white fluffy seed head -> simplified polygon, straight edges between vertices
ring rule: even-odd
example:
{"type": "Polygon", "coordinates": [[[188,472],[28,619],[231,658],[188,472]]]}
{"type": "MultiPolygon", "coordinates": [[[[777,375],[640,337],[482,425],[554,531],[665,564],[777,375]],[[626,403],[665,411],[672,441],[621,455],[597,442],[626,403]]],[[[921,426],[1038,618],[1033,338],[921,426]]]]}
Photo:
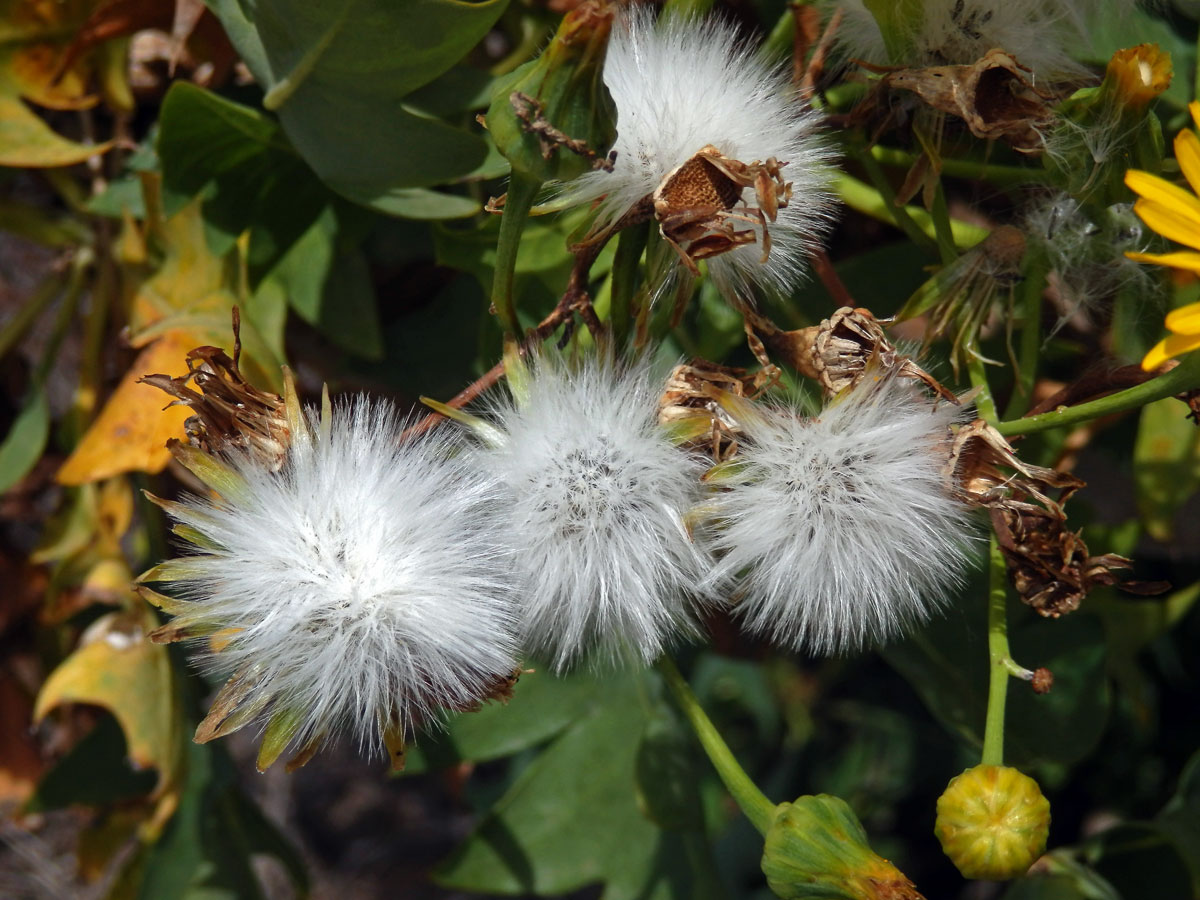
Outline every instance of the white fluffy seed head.
{"type": "Polygon", "coordinates": [[[513,548],[526,648],[562,670],[585,658],[598,667],[652,662],[676,636],[695,633],[695,615],[704,598],[698,587],[710,567],[710,557],[691,540],[684,515],[697,501],[703,464],[672,445],[656,422],[657,385],[642,366],[623,371],[615,364],[591,358],[574,367],[544,359],[531,369],[527,396],[520,402],[493,400],[493,419],[503,436],[500,445],[478,451],[479,465],[508,487],[503,533],[513,548]]]}
{"type": "Polygon", "coordinates": [[[827,5],[842,8],[844,17],[834,37],[845,55],[872,63],[912,66],[965,65],[977,61],[993,48],[1002,48],[1042,78],[1077,77],[1086,71],[1071,59],[1067,48],[1086,34],[1090,0],[926,0],[916,26],[904,38],[909,51],[904,59],[890,56],[878,25],[862,0],[834,0],[827,5]]]}
{"type": "Polygon", "coordinates": [[[240,501],[188,499],[176,516],[205,537],[192,560],[194,576],[174,586],[190,601],[187,616],[230,631],[224,648],[205,657],[206,666],[227,672],[252,664],[262,671],[255,694],[302,716],[295,745],[323,734],[350,733],[363,747],[378,748],[380,726],[395,728],[431,720],[441,708],[464,708],[484,697],[497,678],[509,675],[516,665],[516,621],[505,566],[509,551],[498,543],[494,519],[498,487],[465,466],[453,433],[446,430],[401,443],[402,422],[389,404],[359,398],[334,408],[330,435],[296,434],[282,470],[273,474],[243,455],[227,459],[249,486],[240,501]]]}
{"type": "MultiPolygon", "coordinates": [[[[762,61],[751,46],[740,43],[733,26],[718,19],[666,15],[656,22],[650,8],[639,5],[614,25],[603,76],[617,109],[617,159],[613,172],[592,171],[566,186],[567,195],[573,202],[599,201],[598,224],[609,225],[655,191],[669,174],[710,144],[726,157],[746,163],[776,159],[782,164],[781,177],[792,185],[792,199],[769,227],[771,246],[768,262],[762,264],[762,228],[739,220],[734,223],[738,230],[755,230],[757,241],[707,260],[710,272],[726,294],[752,300],[754,288],[786,292],[804,275],[807,258],[819,244],[830,223],[831,197],[828,188],[831,148],[816,133],[820,116],[796,99],[785,75],[762,61]]],[[[756,207],[753,186],[743,190],[742,200],[756,207]]]]}
{"type": "Polygon", "coordinates": [[[935,406],[906,381],[891,379],[857,386],[810,420],[787,408],[766,408],[744,421],[747,441],[737,453],[743,470],[712,503],[715,550],[722,555],[710,582],[728,586],[737,602],[735,610],[750,631],[767,636],[780,646],[825,654],[856,649],[897,636],[909,624],[927,617],[958,583],[967,559],[964,547],[973,534],[970,511],[947,493],[940,470],[949,455],[949,426],[962,411],[945,404],[935,406]]]}

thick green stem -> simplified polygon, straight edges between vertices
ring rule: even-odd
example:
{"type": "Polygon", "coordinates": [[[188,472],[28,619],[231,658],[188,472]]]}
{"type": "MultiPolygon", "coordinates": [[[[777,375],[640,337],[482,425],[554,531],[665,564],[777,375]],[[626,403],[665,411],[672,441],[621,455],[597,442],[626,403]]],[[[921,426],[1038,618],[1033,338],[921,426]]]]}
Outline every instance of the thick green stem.
{"type": "Polygon", "coordinates": [[[641,258],[648,242],[648,224],[623,229],[619,234],[612,268],[610,325],[613,337],[613,347],[618,354],[628,345],[634,318],[633,299],[637,291],[641,258]]]}
{"type": "Polygon", "coordinates": [[[535,198],[541,186],[541,181],[514,172],[511,178],[501,220],[491,301],[493,311],[498,316],[507,335],[515,338],[520,336],[522,332],[513,296],[513,286],[515,267],[521,238],[535,198]]]}
{"type": "MultiPolygon", "coordinates": [[[[941,174],[953,177],[983,180],[1002,186],[1042,183],[1049,181],[1052,176],[1046,170],[1039,168],[998,165],[983,161],[948,158],[940,159],[941,174]]],[[[909,169],[918,159],[917,154],[903,150],[875,145],[870,150],[872,157],[884,165],[909,169]]]]}
{"type": "Polygon", "coordinates": [[[1005,712],[1011,661],[1007,633],[1007,574],[1005,561],[994,534],[990,543],[989,567],[988,632],[989,664],[989,690],[982,758],[981,762],[986,765],[1003,765],[1003,755],[1005,712]]]}
{"type": "Polygon", "coordinates": [[[997,423],[997,430],[1006,437],[1033,434],[1059,427],[1068,427],[1100,417],[1140,407],[1152,402],[1200,387],[1200,352],[1193,352],[1184,357],[1180,365],[1168,372],[1137,386],[1088,402],[1025,418],[997,423]]]}
{"type": "Polygon", "coordinates": [[[738,763],[727,745],[700,705],[698,700],[670,658],[665,655],[659,659],[657,666],[681,710],[688,720],[715,769],[733,798],[757,830],[765,836],[775,818],[776,808],[758,788],[738,763]]]}

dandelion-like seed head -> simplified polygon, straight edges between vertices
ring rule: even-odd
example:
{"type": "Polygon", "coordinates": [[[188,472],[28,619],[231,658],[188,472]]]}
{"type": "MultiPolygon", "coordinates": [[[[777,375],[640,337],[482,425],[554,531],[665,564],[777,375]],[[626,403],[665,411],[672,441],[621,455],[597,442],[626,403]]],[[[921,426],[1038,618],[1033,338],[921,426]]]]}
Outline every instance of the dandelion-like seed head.
{"type": "Polygon", "coordinates": [[[595,233],[602,234],[631,221],[653,217],[688,269],[703,259],[727,297],[750,301],[755,288],[786,291],[804,274],[805,261],[827,228],[831,204],[825,168],[832,151],[815,134],[819,116],[795,100],[785,76],[763,63],[750,47],[739,43],[733,27],[716,19],[702,20],[672,15],[655,22],[652,11],[638,6],[614,27],[603,76],[617,108],[616,162],[612,171],[593,170],[565,189],[575,202],[600,201],[595,233]]]}
{"type": "Polygon", "coordinates": [[[508,487],[503,532],[513,548],[527,648],[562,670],[586,655],[599,664],[653,661],[677,634],[695,632],[694,613],[701,598],[697,589],[710,561],[689,536],[684,517],[697,501],[703,464],[674,446],[656,420],[657,391],[644,366],[622,371],[613,363],[590,359],[575,368],[545,360],[532,367],[518,400],[493,403],[494,424],[501,436],[496,446],[479,451],[480,465],[508,487]]]}
{"type": "Polygon", "coordinates": [[[795,409],[741,406],[739,418],[746,434],[736,467],[720,479],[727,489],[711,502],[714,524],[713,544],[722,557],[711,579],[732,586],[738,613],[750,631],[765,635],[781,646],[824,653],[852,650],[897,636],[907,625],[926,618],[958,582],[967,560],[965,546],[973,533],[968,508],[954,499],[943,481],[949,450],[949,426],[962,412],[948,403],[933,404],[910,382],[886,377],[866,380],[841,394],[815,418],[804,418],[795,409]]]}
{"type": "Polygon", "coordinates": [[[294,435],[283,466],[275,473],[249,454],[233,453],[208,464],[224,471],[217,499],[192,498],[165,504],[194,553],[147,573],[147,580],[171,581],[177,600],[169,602],[171,636],[207,638],[204,665],[233,675],[199,734],[212,738],[253,721],[268,721],[268,738],[276,729],[305,755],[329,736],[347,732],[364,745],[402,745],[404,730],[435,718],[441,708],[467,709],[478,703],[515,668],[515,616],[502,562],[508,558],[492,520],[498,487],[465,465],[455,441],[443,432],[401,442],[401,421],[389,405],[360,398],[334,408],[331,421],[310,421],[294,435]]]}

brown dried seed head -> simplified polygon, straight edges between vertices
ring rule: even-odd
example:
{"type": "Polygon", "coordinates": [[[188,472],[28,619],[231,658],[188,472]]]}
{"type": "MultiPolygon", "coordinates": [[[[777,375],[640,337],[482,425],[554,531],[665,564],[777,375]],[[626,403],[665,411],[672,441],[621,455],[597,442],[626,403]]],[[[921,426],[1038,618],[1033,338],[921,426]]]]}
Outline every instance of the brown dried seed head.
{"type": "Polygon", "coordinates": [[[1034,693],[1041,695],[1049,693],[1053,685],[1054,679],[1053,673],[1048,668],[1040,667],[1032,672],[1031,687],[1034,693]]]}
{"type": "Polygon", "coordinates": [[[735,454],[742,428],[720,404],[721,393],[728,393],[740,398],[752,399],[779,381],[779,370],[773,366],[752,374],[743,369],[723,366],[697,358],[688,364],[677,365],[671,372],[659,403],[659,423],[666,426],[687,422],[692,423],[697,436],[684,444],[690,446],[707,446],[715,462],[727,460],[735,454]]]}

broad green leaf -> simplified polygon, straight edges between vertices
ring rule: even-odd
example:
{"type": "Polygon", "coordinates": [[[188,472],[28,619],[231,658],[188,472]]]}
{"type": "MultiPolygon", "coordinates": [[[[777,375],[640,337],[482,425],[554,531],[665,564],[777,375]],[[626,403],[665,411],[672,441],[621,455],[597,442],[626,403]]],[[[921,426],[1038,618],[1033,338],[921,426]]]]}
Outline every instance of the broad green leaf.
{"type": "Polygon", "coordinates": [[[344,350],[367,359],[379,359],[383,353],[375,292],[362,252],[344,240],[337,210],[331,206],[326,208],[285,255],[265,280],[275,283],[299,316],[344,350]]]}
{"type": "Polygon", "coordinates": [[[462,761],[480,762],[507,756],[549,740],[565,728],[601,694],[604,682],[584,672],[557,676],[538,664],[533,664],[534,671],[521,675],[508,704],[488,703],[481,710],[457,715],[444,730],[422,735],[408,753],[405,774],[416,774],[430,769],[454,765],[462,761]]]}
{"type": "Polygon", "coordinates": [[[480,137],[402,108],[404,97],[453,66],[486,34],[505,7],[507,0],[483,0],[469,3],[456,0],[418,0],[398,5],[381,0],[344,0],[335,4],[313,4],[290,0],[216,0],[211,6],[266,94],[263,105],[276,112],[294,146],[326,183],[348,198],[369,205],[392,203],[394,190],[440,184],[466,174],[484,159],[486,145],[480,137]]]}
{"type": "Polygon", "coordinates": [[[176,82],[167,94],[161,112],[157,148],[162,164],[164,214],[172,217],[196,197],[203,196],[205,221],[217,232],[212,250],[219,255],[227,251],[239,235],[253,226],[248,256],[252,270],[260,271],[278,259],[313,222],[332,195],[290,145],[277,122],[259,112],[185,82],[176,82]]]}
{"type": "Polygon", "coordinates": [[[158,792],[163,792],[176,781],[180,764],[182,726],[172,669],[165,647],[151,643],[146,636],[145,623],[138,615],[111,613],[99,619],[90,626],[77,649],[52,672],[43,685],[35,703],[34,719],[39,722],[54,708],[66,703],[81,703],[102,706],[115,717],[124,733],[131,763],[138,768],[154,767],[159,773],[158,792]]]}
{"type": "Polygon", "coordinates": [[[44,391],[39,388],[34,391],[16,418],[0,446],[0,493],[6,491],[23,478],[33,467],[41,456],[48,438],[50,424],[49,407],[44,391]]]}
{"type": "Polygon", "coordinates": [[[438,881],[451,888],[506,894],[559,894],[591,884],[604,884],[603,900],[641,900],[706,896],[717,888],[716,879],[678,869],[706,856],[706,848],[689,857],[686,835],[661,832],[641,811],[637,789],[638,751],[649,723],[662,714],[655,699],[656,679],[650,672],[607,676],[603,691],[518,778],[456,855],[441,868],[438,881]]]}
{"type": "Polygon", "coordinates": [[[76,804],[100,807],[135,797],[149,795],[154,789],[158,774],[148,769],[138,771],[129,765],[126,739],[116,719],[105,715],[89,733],[79,740],[38,783],[36,790],[24,808],[25,812],[34,813],[66,808],[76,804]]]}
{"type": "Polygon", "coordinates": [[[1188,418],[1186,405],[1172,397],[1147,405],[1142,409],[1134,451],[1133,472],[1141,521],[1150,535],[1157,540],[1167,542],[1173,536],[1175,515],[1200,486],[1200,429],[1188,418]]]}
{"type": "MultiPolygon", "coordinates": [[[[1105,668],[1105,647],[1102,627],[1095,617],[1081,611],[1057,620],[1042,619],[1010,603],[1010,643],[1015,660],[1028,668],[1047,667],[1055,676],[1054,688],[1047,695],[1035,695],[1026,683],[1010,678],[1005,748],[1006,763],[1023,766],[1049,762],[1074,763],[1093,749],[1103,730],[1110,700],[1105,668]]],[[[904,641],[882,649],[884,658],[912,684],[936,719],[974,745],[981,745],[987,704],[987,653],[983,593],[967,592],[966,597],[978,596],[980,601],[974,609],[963,603],[904,641]]]]}

